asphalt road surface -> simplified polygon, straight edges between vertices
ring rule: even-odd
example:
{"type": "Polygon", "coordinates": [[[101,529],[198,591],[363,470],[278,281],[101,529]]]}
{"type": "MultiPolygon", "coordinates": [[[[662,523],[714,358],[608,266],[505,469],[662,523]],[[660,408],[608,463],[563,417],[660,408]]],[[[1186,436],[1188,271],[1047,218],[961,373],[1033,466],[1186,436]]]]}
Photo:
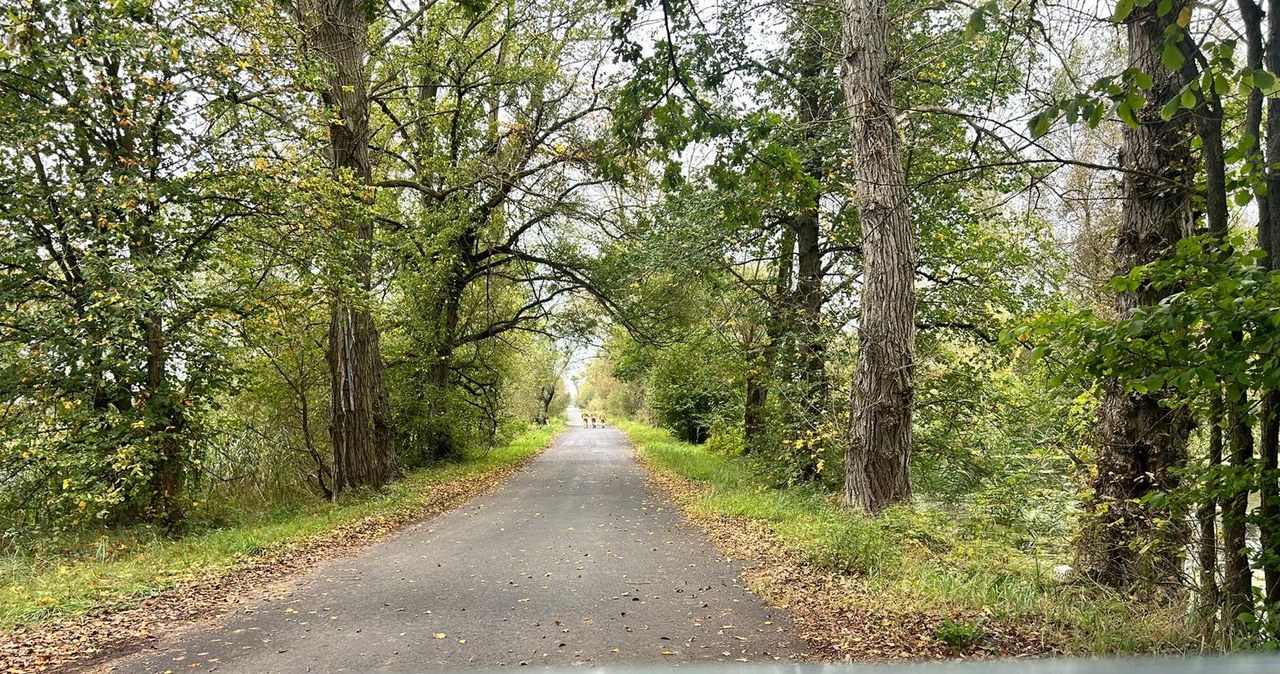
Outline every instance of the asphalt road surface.
{"type": "Polygon", "coordinates": [[[415,671],[466,668],[675,665],[692,661],[782,662],[802,654],[805,645],[791,634],[786,612],[769,608],[737,584],[738,567],[718,556],[708,540],[647,483],[624,435],[615,428],[573,428],[566,430],[552,447],[496,491],[447,514],[419,523],[353,556],[334,559],[250,602],[215,624],[199,626],[160,640],[155,646],[102,665],[98,671],[357,672],[376,670],[415,671]]]}

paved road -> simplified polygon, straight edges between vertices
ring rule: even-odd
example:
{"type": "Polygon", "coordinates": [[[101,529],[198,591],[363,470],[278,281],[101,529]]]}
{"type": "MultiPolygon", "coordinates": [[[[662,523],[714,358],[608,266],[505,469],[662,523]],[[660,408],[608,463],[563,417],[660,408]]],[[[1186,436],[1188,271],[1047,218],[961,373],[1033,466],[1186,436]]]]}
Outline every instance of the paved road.
{"type": "Polygon", "coordinates": [[[355,555],[327,562],[217,623],[171,636],[154,648],[105,664],[100,670],[127,672],[200,671],[243,672],[325,672],[473,668],[676,664],[689,661],[783,661],[803,652],[804,645],[790,634],[786,612],[770,609],[736,583],[738,567],[718,557],[710,543],[659,494],[648,488],[623,434],[615,428],[570,428],[539,458],[495,492],[443,516],[416,525],[355,555]]]}

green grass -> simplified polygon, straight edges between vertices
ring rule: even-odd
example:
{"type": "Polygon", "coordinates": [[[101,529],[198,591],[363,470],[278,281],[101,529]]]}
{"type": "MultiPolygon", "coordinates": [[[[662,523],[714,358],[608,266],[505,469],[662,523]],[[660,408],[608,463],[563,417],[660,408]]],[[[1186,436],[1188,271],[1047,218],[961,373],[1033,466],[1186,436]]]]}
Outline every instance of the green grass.
{"type": "Polygon", "coordinates": [[[504,446],[485,452],[473,452],[460,461],[447,463],[411,473],[380,492],[368,493],[334,503],[316,500],[308,504],[296,504],[271,512],[247,514],[232,526],[195,532],[176,539],[164,538],[146,527],[114,532],[93,539],[50,546],[39,552],[15,553],[0,559],[0,633],[17,625],[38,623],[58,616],[75,615],[111,607],[131,605],[141,598],[187,579],[224,574],[242,560],[282,546],[301,543],[311,537],[370,516],[410,515],[429,505],[434,486],[465,479],[519,462],[544,448],[561,426],[555,425],[529,430],[504,446]]]}
{"type": "Polygon", "coordinates": [[[858,599],[878,606],[926,612],[944,616],[976,612],[997,619],[1050,621],[1070,653],[1110,654],[1183,650],[1192,642],[1182,609],[1133,603],[1095,587],[1053,582],[1048,571],[1065,559],[1033,555],[1019,549],[1013,540],[998,537],[999,527],[975,527],[973,522],[958,523],[944,510],[924,504],[890,510],[874,519],[839,506],[836,496],[808,487],[774,488],[758,476],[748,458],[712,454],[704,448],[675,440],[666,431],[626,421],[617,424],[632,438],[640,452],[658,466],[702,483],[707,488],[691,505],[695,512],[765,520],[781,539],[800,550],[820,569],[860,576],[867,595],[858,599]]]}

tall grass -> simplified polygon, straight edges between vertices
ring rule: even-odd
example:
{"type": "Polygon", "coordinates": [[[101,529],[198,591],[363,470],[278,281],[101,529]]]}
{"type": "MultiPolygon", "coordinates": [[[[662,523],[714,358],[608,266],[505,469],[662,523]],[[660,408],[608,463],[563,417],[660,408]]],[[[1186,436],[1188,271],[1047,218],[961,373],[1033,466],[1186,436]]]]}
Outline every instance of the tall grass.
{"type": "MultiPolygon", "coordinates": [[[[1014,538],[1000,536],[1001,527],[952,518],[944,509],[926,504],[894,508],[875,518],[841,507],[836,496],[808,486],[779,489],[758,476],[749,459],[710,453],[703,447],[677,441],[665,431],[636,423],[619,422],[642,454],[660,467],[701,483],[705,488],[690,505],[698,513],[745,517],[765,521],[782,540],[800,551],[819,569],[859,577],[864,594],[854,599],[881,607],[948,615],[979,613],[1006,620],[1034,620],[1045,623],[1070,652],[1104,654],[1183,650],[1192,642],[1183,608],[1138,604],[1093,586],[1055,582],[1050,570],[1067,559],[1021,549],[1014,538]]],[[[1068,541],[1058,541],[1047,549],[1069,550],[1068,541]]]]}

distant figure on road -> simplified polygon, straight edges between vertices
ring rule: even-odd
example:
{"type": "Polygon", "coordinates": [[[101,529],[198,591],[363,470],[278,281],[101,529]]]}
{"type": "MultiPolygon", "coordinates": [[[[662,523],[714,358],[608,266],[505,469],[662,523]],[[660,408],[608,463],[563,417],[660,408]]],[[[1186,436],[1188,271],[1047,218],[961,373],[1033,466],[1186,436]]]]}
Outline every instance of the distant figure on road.
{"type": "Polygon", "coordinates": [[[593,428],[595,427],[596,417],[594,413],[590,413],[592,414],[589,414],[590,423],[590,427],[593,428]]]}
{"type": "Polygon", "coordinates": [[[601,427],[605,427],[605,416],[602,412],[598,418],[601,427]]]}

